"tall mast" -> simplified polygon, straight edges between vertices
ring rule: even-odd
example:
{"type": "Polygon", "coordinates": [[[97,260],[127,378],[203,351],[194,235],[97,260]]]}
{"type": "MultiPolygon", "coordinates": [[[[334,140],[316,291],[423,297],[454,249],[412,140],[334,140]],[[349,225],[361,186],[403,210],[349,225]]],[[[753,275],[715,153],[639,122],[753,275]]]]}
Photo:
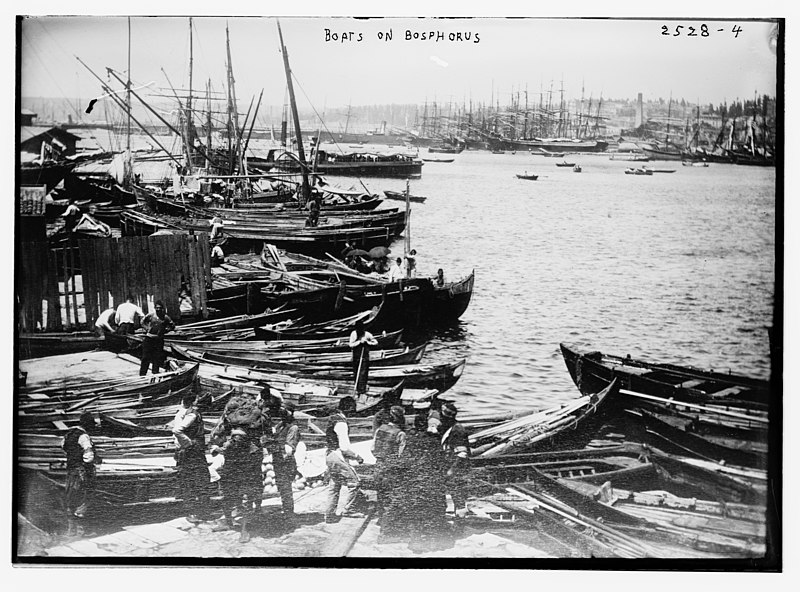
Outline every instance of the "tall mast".
{"type": "Polygon", "coordinates": [[[344,132],[345,137],[348,131],[349,123],[351,115],[351,100],[348,105],[348,109],[346,115],[346,121],[344,131],[344,132]]]}
{"type": "Polygon", "coordinates": [[[287,88],[284,96],[284,100],[281,113],[281,126],[280,145],[285,148],[287,147],[287,115],[289,107],[288,104],[288,88],[287,88]]]}
{"type": "Polygon", "coordinates": [[[126,157],[123,168],[123,186],[129,188],[131,184],[132,174],[131,151],[131,75],[131,28],[130,17],[127,18],[128,32],[127,63],[126,99],[127,115],[126,152],[126,157]]]}
{"type": "Polygon", "coordinates": [[[207,167],[210,169],[212,163],[210,159],[212,130],[211,105],[211,89],[210,91],[211,81],[209,77],[207,84],[207,105],[206,128],[206,148],[207,152],[206,159],[207,167]]]}
{"type": "Polygon", "coordinates": [[[670,96],[668,106],[668,113],[667,122],[666,135],[665,144],[668,148],[669,142],[670,123],[671,115],[671,93],[670,96]]]}
{"type": "Polygon", "coordinates": [[[594,137],[596,138],[597,137],[599,132],[598,131],[600,119],[600,115],[602,103],[602,91],[599,98],[599,100],[597,110],[597,115],[595,120],[594,133],[594,137]]]}
{"type": "MultiPolygon", "coordinates": [[[[228,80],[229,106],[229,117],[231,117],[231,123],[234,129],[229,131],[229,146],[232,151],[233,148],[231,131],[235,131],[235,135],[239,136],[238,105],[235,92],[235,79],[233,73],[230,48],[229,29],[226,23],[226,46],[228,66],[227,70],[228,80]]],[[[241,171],[242,165],[241,154],[235,154],[231,153],[230,164],[231,162],[231,173],[233,173],[233,164],[235,159],[237,165],[241,171]]]]}
{"type": "Polygon", "coordinates": [[[301,205],[305,205],[310,197],[310,189],[303,144],[299,116],[293,86],[287,51],[285,46],[279,21],[276,21],[278,29],[289,95],[298,146],[297,147],[302,178],[301,193],[301,205]]]}
{"type": "Polygon", "coordinates": [[[189,17],[189,92],[187,100],[186,121],[188,138],[187,139],[188,150],[187,155],[187,163],[188,171],[191,175],[193,164],[192,159],[193,155],[192,152],[194,144],[193,112],[192,101],[193,75],[193,56],[192,17],[189,17]]]}

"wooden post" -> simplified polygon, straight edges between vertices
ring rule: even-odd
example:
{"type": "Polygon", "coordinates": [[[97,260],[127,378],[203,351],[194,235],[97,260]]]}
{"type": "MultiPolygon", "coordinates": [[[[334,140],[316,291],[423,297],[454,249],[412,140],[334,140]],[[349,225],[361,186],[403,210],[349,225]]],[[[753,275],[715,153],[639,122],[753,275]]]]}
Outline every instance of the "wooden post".
{"type": "MultiPolygon", "coordinates": [[[[63,282],[64,304],[65,321],[67,328],[71,328],[72,324],[70,317],[69,295],[67,287],[68,283],[68,270],[66,246],[61,249],[62,276],[63,282]]],[[[61,287],[59,289],[59,303],[60,301],[61,287]]]]}
{"type": "Polygon", "coordinates": [[[83,299],[86,321],[87,325],[91,328],[99,315],[96,296],[93,286],[94,270],[94,243],[90,240],[83,240],[78,242],[80,256],[82,281],[83,299]]]}
{"type": "Polygon", "coordinates": [[[71,282],[71,291],[75,324],[76,326],[79,325],[80,320],[77,300],[76,279],[76,274],[74,253],[75,243],[73,237],[70,237],[69,242],[69,258],[71,282]]]}
{"type": "Polygon", "coordinates": [[[46,249],[46,254],[48,261],[48,284],[47,289],[48,311],[46,327],[47,330],[60,330],[62,327],[62,321],[60,309],[60,303],[58,283],[58,255],[56,250],[46,249]]]}

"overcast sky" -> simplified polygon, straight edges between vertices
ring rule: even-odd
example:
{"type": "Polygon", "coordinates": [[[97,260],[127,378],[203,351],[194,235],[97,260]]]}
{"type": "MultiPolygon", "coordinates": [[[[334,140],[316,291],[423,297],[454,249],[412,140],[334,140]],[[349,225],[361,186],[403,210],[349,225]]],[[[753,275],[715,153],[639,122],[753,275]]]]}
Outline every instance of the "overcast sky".
{"type": "MultiPolygon", "coordinates": [[[[691,18],[630,20],[578,18],[479,18],[457,19],[413,18],[378,18],[366,19],[314,17],[280,18],[296,85],[299,105],[324,110],[348,105],[464,101],[487,102],[493,97],[506,105],[512,93],[528,91],[529,101],[538,101],[538,92],[553,89],[557,97],[563,80],[566,98],[634,98],[641,91],[646,99],[674,97],[704,103],[750,98],[756,93],[776,94],[776,57],[769,44],[772,23],[741,19],[720,20],[691,18]],[[445,40],[407,40],[408,33],[442,32],[445,40]],[[379,40],[379,33],[392,32],[392,41],[379,40]],[[341,41],[342,33],[353,32],[348,41],[341,41]],[[450,37],[460,32],[462,41],[450,37]]],[[[76,60],[76,55],[104,79],[106,66],[121,72],[127,69],[128,25],[125,16],[66,17],[37,16],[22,22],[20,80],[22,96],[90,98],[101,94],[99,82],[76,60]]],[[[264,89],[264,104],[283,104],[285,83],[275,18],[195,17],[193,37],[194,88],[203,90],[209,77],[215,90],[222,91],[225,74],[225,27],[229,28],[237,97],[244,103],[264,89]]],[[[189,16],[131,17],[131,75],[135,85],[153,83],[152,89],[168,87],[167,77],[175,87],[189,88],[189,16]]]]}

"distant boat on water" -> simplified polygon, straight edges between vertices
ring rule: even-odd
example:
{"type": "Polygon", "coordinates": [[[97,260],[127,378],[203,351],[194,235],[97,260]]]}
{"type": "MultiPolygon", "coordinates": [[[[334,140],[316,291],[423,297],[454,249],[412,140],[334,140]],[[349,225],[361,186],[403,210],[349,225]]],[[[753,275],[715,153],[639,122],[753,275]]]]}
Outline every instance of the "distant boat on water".
{"type": "Polygon", "coordinates": [[[643,147],[642,149],[647,156],[652,160],[682,160],[685,158],[685,154],[682,150],[668,146],[661,148],[649,148],[643,147]]]}
{"type": "Polygon", "coordinates": [[[422,157],[422,161],[426,162],[449,163],[454,162],[455,158],[441,157],[422,157]]]}
{"type": "Polygon", "coordinates": [[[536,180],[538,179],[538,175],[530,173],[529,174],[527,171],[522,174],[516,174],[517,179],[530,180],[536,180]]]}
{"type": "MultiPolygon", "coordinates": [[[[317,154],[316,171],[324,175],[389,177],[399,177],[403,178],[420,177],[422,173],[423,162],[414,156],[404,153],[355,152],[343,154],[319,150],[317,154]]],[[[269,172],[300,173],[301,165],[293,154],[277,149],[270,149],[266,160],[272,167],[269,172]]]]}
{"type": "Polygon", "coordinates": [[[631,162],[647,162],[651,159],[645,154],[637,152],[631,152],[627,153],[614,153],[610,155],[610,160],[626,161],[631,162]]]}
{"type": "MultiPolygon", "coordinates": [[[[403,192],[394,191],[390,190],[384,190],[384,193],[387,199],[402,201],[406,201],[406,194],[403,192]]],[[[427,196],[421,196],[409,194],[407,199],[411,202],[422,203],[427,200],[427,196]]]]}
{"type": "Polygon", "coordinates": [[[551,152],[547,150],[539,148],[539,153],[540,153],[546,157],[551,157],[562,158],[565,156],[566,152],[551,152]]]}

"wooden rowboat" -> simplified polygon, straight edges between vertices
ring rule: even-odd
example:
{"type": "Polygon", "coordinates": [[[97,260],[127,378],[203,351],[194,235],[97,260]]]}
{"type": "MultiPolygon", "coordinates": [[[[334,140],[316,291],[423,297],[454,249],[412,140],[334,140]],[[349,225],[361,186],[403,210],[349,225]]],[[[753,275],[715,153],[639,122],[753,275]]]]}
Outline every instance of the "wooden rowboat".
{"type": "Polygon", "coordinates": [[[384,193],[387,199],[395,200],[400,201],[406,201],[407,197],[410,202],[421,203],[425,202],[428,198],[426,196],[412,195],[410,194],[406,197],[406,193],[388,190],[384,190],[384,193]]]}
{"type": "Polygon", "coordinates": [[[661,398],[698,403],[721,403],[765,410],[772,396],[769,381],[730,373],[718,372],[673,364],[652,362],[593,351],[581,351],[562,343],[560,347],[570,375],[580,391],[585,394],[595,392],[609,384],[614,378],[618,378],[621,389],[661,398]]]}
{"type": "Polygon", "coordinates": [[[573,448],[582,435],[588,440],[591,436],[590,431],[582,430],[583,434],[576,433],[577,429],[584,426],[597,412],[606,399],[617,389],[617,382],[613,382],[600,392],[579,398],[566,404],[532,413],[486,429],[470,435],[470,440],[473,456],[480,458],[496,457],[522,451],[552,450],[565,440],[565,436],[569,436],[570,444],[573,448]]]}

